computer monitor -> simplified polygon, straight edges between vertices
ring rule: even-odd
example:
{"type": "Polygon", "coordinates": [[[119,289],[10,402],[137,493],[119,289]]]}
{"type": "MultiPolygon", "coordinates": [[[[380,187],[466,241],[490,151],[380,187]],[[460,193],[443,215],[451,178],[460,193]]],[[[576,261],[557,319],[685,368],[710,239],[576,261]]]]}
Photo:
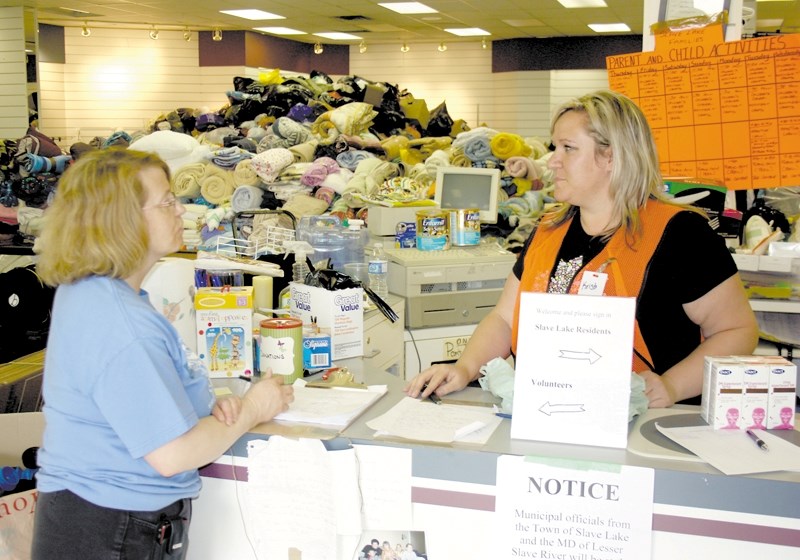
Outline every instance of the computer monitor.
{"type": "Polygon", "coordinates": [[[439,167],[437,171],[434,200],[443,209],[457,209],[478,208],[480,212],[480,219],[482,223],[497,223],[500,170],[485,168],[439,167]]]}

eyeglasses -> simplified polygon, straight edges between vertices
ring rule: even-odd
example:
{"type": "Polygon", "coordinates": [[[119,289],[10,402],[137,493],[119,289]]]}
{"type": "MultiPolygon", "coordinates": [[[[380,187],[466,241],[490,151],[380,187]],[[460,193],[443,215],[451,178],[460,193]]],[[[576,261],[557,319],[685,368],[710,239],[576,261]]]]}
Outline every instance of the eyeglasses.
{"type": "Polygon", "coordinates": [[[174,207],[179,201],[174,195],[162,202],[142,207],[142,210],[146,210],[154,208],[167,208],[174,207]]]}

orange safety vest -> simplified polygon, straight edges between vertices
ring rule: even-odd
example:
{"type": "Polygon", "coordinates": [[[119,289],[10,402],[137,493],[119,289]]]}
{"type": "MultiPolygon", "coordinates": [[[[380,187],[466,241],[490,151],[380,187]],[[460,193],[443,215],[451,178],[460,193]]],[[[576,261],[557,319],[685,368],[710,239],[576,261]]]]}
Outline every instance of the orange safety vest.
{"type": "MultiPolygon", "coordinates": [[[[614,233],[606,245],[573,279],[568,293],[576,293],[580,285],[580,276],[585,270],[607,272],[608,276],[603,295],[626,297],[639,297],[647,268],[669,222],[682,208],[655,200],[651,198],[640,212],[641,230],[632,240],[623,227],[614,233]]],[[[546,292],[552,271],[564,238],[572,220],[555,227],[538,227],[525,255],[524,266],[515,305],[512,332],[512,349],[516,355],[518,330],[520,295],[523,291],[534,292],[546,292]]],[[[639,372],[651,369],[652,358],[643,338],[637,321],[634,322],[633,371],[639,372]]]]}

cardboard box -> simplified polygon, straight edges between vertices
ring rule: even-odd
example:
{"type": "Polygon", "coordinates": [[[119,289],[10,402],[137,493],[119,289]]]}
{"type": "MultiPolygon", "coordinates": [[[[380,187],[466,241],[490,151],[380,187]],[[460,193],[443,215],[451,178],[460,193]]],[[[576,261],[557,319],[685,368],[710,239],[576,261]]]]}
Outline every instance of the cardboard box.
{"type": "Polygon", "coordinates": [[[704,379],[704,384],[701,405],[701,416],[713,429],[740,429],[742,425],[741,412],[744,382],[744,364],[733,357],[706,357],[710,362],[707,366],[708,380],[704,379]]]}
{"type": "Polygon", "coordinates": [[[767,429],[794,429],[795,408],[797,377],[797,366],[792,362],[782,357],[774,356],[763,357],[769,368],[769,392],[767,418],[767,429]]]}
{"type": "Polygon", "coordinates": [[[218,288],[209,287],[197,289],[195,300],[197,335],[197,353],[204,361],[211,377],[225,377],[252,376],[254,372],[253,357],[253,290],[251,286],[218,288]]]}
{"type": "Polygon", "coordinates": [[[290,313],[307,324],[315,323],[321,333],[331,335],[331,356],[333,360],[363,356],[363,288],[355,288],[331,291],[298,283],[290,282],[290,313]]]}

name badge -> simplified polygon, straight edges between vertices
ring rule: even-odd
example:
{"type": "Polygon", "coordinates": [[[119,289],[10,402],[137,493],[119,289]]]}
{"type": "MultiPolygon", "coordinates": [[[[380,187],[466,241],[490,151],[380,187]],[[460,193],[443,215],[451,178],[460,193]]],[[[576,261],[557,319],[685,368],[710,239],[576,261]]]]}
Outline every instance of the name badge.
{"type": "Polygon", "coordinates": [[[584,271],[582,275],[578,292],[579,295],[603,295],[608,276],[606,273],[593,271],[584,271]]]}

